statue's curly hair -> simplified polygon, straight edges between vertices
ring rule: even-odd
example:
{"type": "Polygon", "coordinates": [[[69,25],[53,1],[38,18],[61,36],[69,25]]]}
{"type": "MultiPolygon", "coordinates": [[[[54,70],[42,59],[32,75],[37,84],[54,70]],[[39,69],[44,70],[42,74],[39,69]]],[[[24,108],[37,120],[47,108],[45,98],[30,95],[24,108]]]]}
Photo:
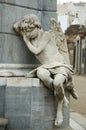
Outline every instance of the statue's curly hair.
{"type": "Polygon", "coordinates": [[[36,27],[41,28],[41,25],[39,20],[37,16],[33,14],[29,14],[25,15],[23,19],[25,19],[29,20],[30,27],[32,25],[34,25],[36,27]]]}
{"type": "Polygon", "coordinates": [[[33,14],[28,14],[26,15],[19,21],[14,24],[14,28],[17,32],[21,34],[22,31],[26,31],[26,30],[30,31],[35,28],[38,27],[36,28],[41,28],[41,25],[39,20],[37,16],[33,14]]]}

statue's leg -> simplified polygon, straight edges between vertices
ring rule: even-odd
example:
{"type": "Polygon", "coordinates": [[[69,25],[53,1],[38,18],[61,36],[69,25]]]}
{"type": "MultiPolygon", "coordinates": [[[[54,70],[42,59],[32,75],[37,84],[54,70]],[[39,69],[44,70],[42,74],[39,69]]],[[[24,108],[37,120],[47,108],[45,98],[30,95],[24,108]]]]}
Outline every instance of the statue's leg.
{"type": "Polygon", "coordinates": [[[72,77],[71,77],[68,82],[66,86],[66,88],[70,93],[74,99],[78,99],[78,96],[74,87],[74,85],[72,81],[72,77]]]}
{"type": "Polygon", "coordinates": [[[40,80],[41,78],[41,80],[44,84],[44,85],[53,91],[54,91],[53,84],[53,79],[49,76],[51,75],[49,71],[47,69],[43,68],[42,69],[41,67],[37,69],[37,76],[40,80]]]}
{"type": "Polygon", "coordinates": [[[63,120],[63,116],[62,111],[63,101],[64,101],[66,97],[64,99],[64,91],[63,84],[65,80],[65,76],[61,74],[59,74],[55,75],[55,77],[53,83],[55,91],[55,94],[57,102],[58,106],[57,104],[58,108],[57,106],[57,111],[55,123],[56,126],[60,126],[62,124],[63,120]]]}

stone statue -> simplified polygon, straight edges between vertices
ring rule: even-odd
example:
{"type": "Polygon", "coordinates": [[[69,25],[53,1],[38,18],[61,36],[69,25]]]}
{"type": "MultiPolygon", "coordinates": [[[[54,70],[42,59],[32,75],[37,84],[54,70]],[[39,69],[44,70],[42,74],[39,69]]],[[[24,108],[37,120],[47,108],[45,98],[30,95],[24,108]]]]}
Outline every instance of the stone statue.
{"type": "Polygon", "coordinates": [[[63,102],[66,107],[69,103],[65,95],[65,89],[69,89],[68,90],[75,99],[78,97],[76,93],[72,82],[72,78],[71,75],[73,71],[72,72],[72,68],[69,62],[68,52],[65,37],[62,31],[59,23],[53,18],[52,17],[50,21],[51,27],[49,31],[43,31],[43,28],[42,30],[41,25],[37,16],[33,14],[30,14],[26,15],[19,21],[15,23],[14,28],[18,34],[22,35],[22,36],[28,48],[36,57],[40,62],[42,65],[39,67],[26,74],[27,77],[38,77],[44,84],[47,87],[53,91],[57,101],[58,105],[55,122],[56,127],[61,125],[63,121],[62,108],[63,102]]]}

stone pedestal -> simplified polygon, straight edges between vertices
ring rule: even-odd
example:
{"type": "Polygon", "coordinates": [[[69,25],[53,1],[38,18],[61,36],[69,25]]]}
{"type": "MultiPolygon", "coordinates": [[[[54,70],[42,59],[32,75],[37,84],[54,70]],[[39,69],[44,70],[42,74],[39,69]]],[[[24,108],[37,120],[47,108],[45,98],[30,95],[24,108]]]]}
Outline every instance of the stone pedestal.
{"type": "MultiPolygon", "coordinates": [[[[44,87],[42,83],[41,83],[39,79],[35,78],[14,77],[12,77],[10,78],[6,78],[6,85],[5,90],[3,95],[4,99],[4,104],[5,104],[2,109],[2,114],[4,114],[5,118],[7,118],[9,122],[8,127],[6,128],[11,129],[20,129],[27,130],[25,129],[38,130],[44,130],[56,128],[54,127],[54,123],[56,112],[56,102],[54,96],[54,94],[48,89],[44,87]],[[5,94],[5,98],[4,96],[5,94]]],[[[63,123],[62,128],[70,126],[69,125],[69,108],[63,108],[64,119],[63,123]]],[[[69,96],[67,92],[67,97],[69,96]]],[[[1,104],[1,99],[0,101],[0,106],[1,104]]],[[[4,78],[0,78],[3,79],[4,82],[4,78]]],[[[2,101],[3,103],[3,100],[2,101]]]]}
{"type": "Polygon", "coordinates": [[[50,130],[74,130],[70,127],[65,127],[67,128],[63,128],[51,129],[47,129],[50,130]]]}

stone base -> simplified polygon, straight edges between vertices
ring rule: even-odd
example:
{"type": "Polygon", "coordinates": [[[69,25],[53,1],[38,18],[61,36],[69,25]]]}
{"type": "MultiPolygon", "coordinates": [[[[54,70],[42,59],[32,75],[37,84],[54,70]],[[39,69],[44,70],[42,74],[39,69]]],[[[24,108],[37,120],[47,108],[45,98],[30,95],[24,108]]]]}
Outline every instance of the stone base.
{"type": "Polygon", "coordinates": [[[64,128],[59,128],[47,129],[45,130],[75,130],[70,127],[66,127],[64,128]]]}
{"type": "MultiPolygon", "coordinates": [[[[5,118],[7,118],[9,122],[8,127],[9,130],[12,129],[20,129],[27,130],[25,129],[38,130],[44,130],[54,128],[54,123],[56,114],[56,110],[57,106],[56,105],[56,101],[53,92],[50,91],[50,90],[43,86],[39,79],[35,78],[14,77],[8,77],[10,78],[6,78],[3,80],[4,78],[0,78],[1,82],[2,81],[4,82],[0,85],[0,92],[2,95],[2,100],[0,100],[0,104],[2,104],[3,101],[3,106],[1,112],[0,110],[0,114],[5,116],[5,118]],[[6,79],[6,83],[5,81],[6,79]]],[[[69,108],[64,108],[63,106],[63,113],[64,117],[63,121],[62,128],[69,126],[69,108]]],[[[66,93],[66,96],[69,97],[69,93],[66,93]]]]}

